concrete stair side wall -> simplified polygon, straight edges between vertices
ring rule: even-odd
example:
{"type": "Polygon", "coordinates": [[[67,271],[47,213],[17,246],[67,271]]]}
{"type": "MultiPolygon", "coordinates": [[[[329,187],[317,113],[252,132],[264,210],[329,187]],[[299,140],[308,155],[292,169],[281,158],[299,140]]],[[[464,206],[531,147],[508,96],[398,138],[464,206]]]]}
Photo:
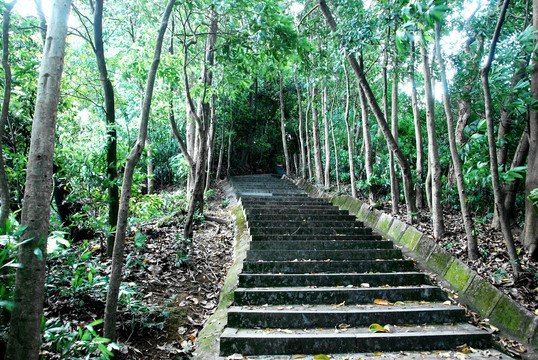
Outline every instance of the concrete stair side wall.
{"type": "Polygon", "coordinates": [[[459,295],[459,300],[484,317],[489,319],[491,324],[517,339],[538,347],[538,317],[518,304],[492,285],[471,269],[464,263],[450,254],[433,240],[416,229],[387,214],[374,209],[367,204],[350,196],[341,196],[331,197],[321,189],[316,187],[304,180],[301,179],[295,182],[298,187],[306,191],[310,196],[326,198],[341,209],[347,211],[382,235],[407,249],[410,256],[432,272],[437,274],[451,286],[459,295]]]}

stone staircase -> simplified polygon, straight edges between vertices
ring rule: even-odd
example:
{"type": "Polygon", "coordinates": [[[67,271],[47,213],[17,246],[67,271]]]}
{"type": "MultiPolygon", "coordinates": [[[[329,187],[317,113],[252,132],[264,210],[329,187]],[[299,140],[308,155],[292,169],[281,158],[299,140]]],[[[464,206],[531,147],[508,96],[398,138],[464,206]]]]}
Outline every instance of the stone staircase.
{"type": "Polygon", "coordinates": [[[235,177],[231,179],[246,216],[251,237],[251,243],[228,316],[228,324],[220,339],[220,352],[223,356],[238,353],[245,355],[312,354],[375,352],[452,349],[464,344],[477,348],[489,347],[492,340],[490,334],[467,324],[464,309],[444,303],[447,298],[440,288],[430,284],[424,274],[416,271],[412,260],[403,260],[400,249],[394,249],[392,242],[381,238],[345,211],[341,211],[323,199],[310,198],[290,182],[268,175],[235,177]]]}

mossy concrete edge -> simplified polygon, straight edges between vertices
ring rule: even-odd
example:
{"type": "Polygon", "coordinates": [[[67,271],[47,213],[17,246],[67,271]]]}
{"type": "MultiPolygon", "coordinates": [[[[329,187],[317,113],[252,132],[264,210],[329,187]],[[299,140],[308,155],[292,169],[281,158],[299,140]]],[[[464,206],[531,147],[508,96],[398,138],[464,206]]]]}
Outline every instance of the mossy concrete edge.
{"type": "Polygon", "coordinates": [[[224,330],[227,323],[227,317],[229,308],[233,302],[234,292],[238,284],[239,276],[242,270],[245,257],[249,246],[250,238],[246,224],[246,220],[241,206],[239,205],[231,210],[235,220],[234,253],[233,263],[229,270],[223,285],[218,306],[216,311],[206,322],[198,337],[196,344],[197,349],[194,354],[194,359],[207,360],[211,360],[218,359],[219,355],[220,336],[224,330]]]}
{"type": "MultiPolygon", "coordinates": [[[[389,214],[383,214],[372,209],[365,211],[370,206],[348,195],[349,200],[344,199],[346,196],[339,196],[332,199],[341,209],[349,210],[353,207],[354,212],[349,211],[360,220],[365,221],[376,231],[405,247],[415,260],[424,267],[436,274],[454,290],[459,293],[459,299],[474,311],[489,319],[491,324],[517,339],[538,348],[538,317],[512,300],[471,269],[467,265],[451,255],[444,249],[415,228],[394,218],[387,233],[386,224],[389,214]],[[367,220],[369,213],[377,212],[375,216],[370,215],[371,220],[375,218],[376,223],[372,224],[367,220]],[[413,235],[404,240],[404,234],[413,235]],[[383,228],[378,228],[379,224],[383,228]]],[[[319,191],[311,192],[299,182],[295,183],[312,196],[319,197],[319,191]]],[[[325,194],[324,198],[331,198],[325,194]]]]}

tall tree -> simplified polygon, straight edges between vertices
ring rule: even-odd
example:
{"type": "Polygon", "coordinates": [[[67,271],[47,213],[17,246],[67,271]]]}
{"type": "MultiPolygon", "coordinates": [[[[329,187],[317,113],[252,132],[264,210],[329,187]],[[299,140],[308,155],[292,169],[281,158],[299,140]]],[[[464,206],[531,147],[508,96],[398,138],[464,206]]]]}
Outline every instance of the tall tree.
{"type": "Polygon", "coordinates": [[[316,105],[316,98],[318,94],[318,90],[316,85],[314,83],[312,90],[312,96],[311,100],[312,108],[312,128],[313,148],[314,158],[315,172],[316,182],[320,185],[323,181],[323,175],[321,155],[320,133],[318,115],[318,111],[316,105]]]}
{"type": "Polygon", "coordinates": [[[10,330],[5,359],[16,360],[38,359],[41,342],[41,328],[43,313],[44,289],[46,270],[46,254],[50,215],[50,200],[52,187],[53,159],[57,113],[63,69],[68,20],[71,4],[71,0],[56,0],[54,3],[39,75],[37,95],[28,162],[21,225],[26,227],[19,246],[18,261],[22,266],[17,269],[15,282],[14,305],[11,316],[10,330]]]}
{"type": "MultiPolygon", "coordinates": [[[[392,134],[397,144],[398,144],[398,65],[397,52],[393,56],[393,77],[391,97],[391,128],[392,134]]],[[[397,175],[394,162],[394,153],[389,150],[389,168],[391,188],[391,205],[393,214],[398,214],[399,212],[400,189],[397,175]]]]}
{"type": "MultiPolygon", "coordinates": [[[[525,206],[525,226],[524,243],[532,258],[538,262],[538,212],[528,197],[532,191],[538,187],[538,110],[535,106],[531,106],[529,126],[529,150],[525,190],[526,197],[525,206]]],[[[538,53],[535,47],[532,59],[533,66],[531,76],[531,90],[535,101],[538,101],[538,53]]],[[[533,26],[538,29],[538,0],[533,0],[533,26]]]]}
{"type": "MultiPolygon", "coordinates": [[[[404,192],[406,200],[407,214],[409,221],[413,221],[413,215],[416,211],[413,188],[410,165],[392,135],[391,130],[381,110],[373,92],[365,76],[363,68],[357,61],[353,53],[348,53],[346,57],[356,76],[360,85],[364,91],[369,104],[373,112],[385,138],[389,147],[389,150],[393,151],[402,171],[404,186],[404,192]]],[[[318,0],[319,6],[331,31],[337,33],[337,26],[333,16],[327,5],[325,0],[318,0]]]]}
{"type": "Polygon", "coordinates": [[[9,188],[3,157],[3,146],[2,142],[9,113],[9,108],[11,96],[11,82],[12,84],[11,67],[9,61],[9,36],[11,11],[18,0],[15,0],[5,5],[3,17],[2,34],[2,59],[1,63],[4,70],[4,94],[1,111],[0,124],[0,198],[1,202],[0,219],[0,229],[4,228],[8,219],[10,210],[10,199],[9,188]]]}
{"type": "Polygon", "coordinates": [[[284,104],[283,87],[283,74],[281,74],[279,81],[279,96],[280,110],[281,130],[282,142],[285,159],[285,169],[287,175],[291,175],[291,169],[287,143],[286,127],[285,120],[284,104]]]}
{"type": "Polygon", "coordinates": [[[105,108],[104,108],[107,127],[106,140],[106,186],[108,190],[108,223],[111,231],[108,236],[107,243],[107,255],[112,256],[114,246],[115,228],[117,223],[119,206],[119,190],[117,182],[118,173],[117,170],[117,135],[115,115],[115,102],[114,89],[111,81],[108,75],[107,65],[104,53],[103,36],[103,0],[96,0],[94,14],[94,44],[93,48],[95,55],[101,83],[103,89],[105,108]]]}
{"type": "Polygon", "coordinates": [[[330,175],[331,155],[330,132],[329,124],[328,119],[328,111],[327,107],[328,99],[328,90],[326,84],[323,88],[322,97],[322,109],[324,132],[324,153],[325,157],[324,170],[324,184],[326,188],[330,188],[330,175]]]}
{"type": "Polygon", "coordinates": [[[130,153],[126,161],[122,185],[121,194],[112,260],[112,267],[106,301],[104,320],[104,336],[109,339],[116,340],[116,319],[118,300],[123,268],[123,257],[130,198],[135,167],[139,160],[143,151],[146,142],[150,112],[155,81],[160,60],[164,36],[168,25],[168,21],[176,0],[168,0],[165,10],[162,16],[156,39],[154,53],[151,65],[148,73],[146,87],[141,112],[139,130],[137,140],[130,153]]]}
{"type": "Polygon", "coordinates": [[[344,64],[344,69],[346,84],[346,101],[344,113],[344,119],[346,126],[347,137],[348,153],[349,170],[350,174],[351,189],[352,197],[356,198],[357,194],[354,164],[354,151],[353,136],[351,127],[349,119],[350,97],[351,97],[349,73],[348,73],[346,64],[344,64]]]}
{"type": "Polygon", "coordinates": [[[441,77],[443,102],[447,121],[448,133],[450,150],[456,178],[461,210],[467,241],[468,256],[470,260],[475,260],[479,257],[478,246],[477,242],[473,235],[473,225],[472,218],[468,203],[461,160],[459,156],[455,136],[454,123],[448,89],[448,86],[444,61],[442,54],[440,42],[441,32],[441,25],[437,22],[435,25],[435,36],[437,55],[441,77]]]}
{"type": "Polygon", "coordinates": [[[507,248],[510,261],[515,279],[521,274],[521,267],[516,249],[514,243],[512,234],[502,198],[502,197],[497,158],[496,142],[494,129],[493,108],[492,98],[489,83],[489,74],[493,61],[497,44],[504,21],[509,3],[509,0],[504,0],[503,4],[492,39],[489,53],[486,62],[480,72],[484,96],[489,154],[490,168],[495,205],[497,209],[499,217],[501,229],[507,248]]]}
{"type": "Polygon", "coordinates": [[[428,162],[431,173],[431,196],[434,233],[435,238],[440,239],[444,233],[444,226],[443,211],[441,203],[442,189],[442,176],[435,123],[434,104],[434,99],[430,69],[428,52],[424,38],[423,30],[419,30],[419,38],[422,61],[422,66],[424,77],[426,112],[426,119],[428,138],[428,162]]]}
{"type": "Polygon", "coordinates": [[[303,129],[303,116],[302,101],[301,90],[296,75],[294,75],[294,81],[297,93],[298,101],[299,123],[298,128],[299,126],[299,141],[301,161],[302,166],[301,169],[301,177],[306,180],[307,176],[307,169],[306,158],[304,138],[303,129]]]}

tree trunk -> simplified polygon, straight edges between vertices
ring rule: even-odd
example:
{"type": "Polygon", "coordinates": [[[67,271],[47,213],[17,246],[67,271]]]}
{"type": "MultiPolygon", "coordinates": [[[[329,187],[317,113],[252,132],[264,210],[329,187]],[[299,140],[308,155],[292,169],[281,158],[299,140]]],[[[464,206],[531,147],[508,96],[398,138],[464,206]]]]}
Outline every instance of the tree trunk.
{"type": "Polygon", "coordinates": [[[285,159],[285,164],[286,174],[291,177],[291,170],[290,161],[287,144],[286,128],[285,121],[284,105],[283,92],[283,74],[281,74],[279,84],[279,96],[280,108],[281,130],[282,142],[285,159]]]}
{"type": "Polygon", "coordinates": [[[217,122],[216,110],[215,95],[213,95],[212,99],[211,112],[211,116],[207,148],[208,149],[207,172],[204,190],[205,193],[209,190],[210,185],[212,165],[213,161],[214,145],[217,122]]]}
{"type": "Polygon", "coordinates": [[[335,170],[336,180],[338,191],[342,190],[341,189],[339,174],[339,162],[338,151],[336,143],[335,132],[334,133],[333,113],[334,105],[336,97],[336,95],[331,106],[330,119],[331,133],[332,137],[333,147],[335,155],[335,170]]]}
{"type": "Polygon", "coordinates": [[[103,90],[105,106],[105,117],[107,129],[106,138],[106,187],[108,191],[109,200],[108,205],[108,225],[110,229],[107,239],[107,256],[112,256],[114,245],[115,233],[115,229],[117,222],[119,206],[119,190],[117,182],[118,175],[117,168],[117,136],[115,116],[115,103],[114,90],[108,74],[104,51],[102,25],[103,21],[103,0],[96,0],[94,15],[94,51],[101,84],[103,90]]]}
{"type": "Polygon", "coordinates": [[[347,67],[344,63],[344,71],[346,79],[346,102],[344,114],[344,119],[346,126],[347,135],[348,155],[348,159],[350,171],[351,194],[353,198],[357,198],[357,194],[355,177],[354,162],[354,154],[353,149],[354,149],[352,129],[351,128],[349,119],[350,97],[350,83],[349,74],[347,70],[347,67]]]}
{"type": "Polygon", "coordinates": [[[47,240],[49,231],[50,209],[53,169],[53,159],[57,114],[64,60],[67,25],[71,4],[71,0],[56,0],[53,6],[51,20],[44,49],[39,76],[36,101],[28,161],[21,225],[27,227],[20,239],[21,243],[18,250],[18,263],[22,265],[16,272],[14,306],[11,315],[10,330],[5,358],[12,360],[38,359],[41,342],[41,327],[43,315],[44,289],[46,270],[47,240]]]}
{"type": "MultiPolygon", "coordinates": [[[[346,57],[356,76],[360,85],[364,91],[370,105],[383,134],[387,141],[390,150],[394,152],[397,160],[401,168],[404,182],[404,192],[406,201],[408,221],[413,222],[413,215],[416,211],[410,165],[392,135],[391,130],[384,116],[364,74],[363,68],[359,64],[353,54],[348,54],[346,57]]],[[[336,23],[325,1],[326,0],[318,0],[322,12],[332,32],[337,32],[336,23]]]]}
{"type": "Polygon", "coordinates": [[[11,94],[11,86],[12,82],[11,69],[9,61],[9,33],[11,11],[18,0],[15,0],[6,5],[3,16],[2,35],[2,66],[4,70],[4,96],[2,104],[0,122],[0,198],[1,202],[0,219],[0,229],[4,228],[8,219],[10,211],[10,201],[9,186],[6,174],[3,158],[3,141],[4,131],[8,119],[11,94]]]}
{"type": "Polygon", "coordinates": [[[361,107],[362,125],[363,139],[365,159],[365,168],[367,181],[370,185],[368,187],[368,198],[370,204],[375,204],[377,200],[377,195],[371,183],[371,179],[373,175],[373,162],[374,158],[373,149],[368,118],[367,105],[367,101],[363,89],[359,85],[359,92],[361,107]]]}
{"type": "Polygon", "coordinates": [[[303,127],[303,119],[302,100],[300,88],[297,80],[297,76],[294,74],[294,80],[296,88],[298,100],[299,122],[299,141],[301,161],[302,166],[301,173],[301,177],[306,180],[307,177],[307,170],[306,157],[304,140],[303,127]]]}
{"type": "Polygon", "coordinates": [[[313,139],[315,171],[316,183],[321,184],[323,180],[323,175],[321,153],[320,136],[320,132],[318,118],[318,113],[315,101],[318,91],[315,85],[312,91],[312,135],[313,139]]]}
{"type": "Polygon", "coordinates": [[[417,92],[414,73],[415,63],[415,43],[411,41],[411,60],[409,68],[409,73],[411,85],[412,108],[414,121],[416,150],[416,181],[415,185],[416,207],[421,210],[424,206],[424,148],[422,136],[421,122],[417,96],[417,92]]]}
{"type": "Polygon", "coordinates": [[[222,165],[223,164],[224,146],[225,125],[224,121],[222,122],[221,131],[220,145],[219,154],[217,167],[216,176],[216,180],[220,180],[222,165]]]}
{"type": "Polygon", "coordinates": [[[324,155],[325,159],[324,168],[324,184],[325,188],[330,188],[330,176],[331,154],[331,149],[329,133],[330,132],[328,120],[328,113],[327,105],[328,97],[328,91],[326,86],[324,86],[322,96],[322,111],[323,115],[324,135],[324,155]]]}
{"type": "Polygon", "coordinates": [[[114,341],[116,338],[116,317],[119,293],[122,275],[124,246],[127,229],[127,224],[130,198],[134,171],[143,150],[147,135],[151,104],[155,81],[159,64],[163,41],[170,15],[172,11],[175,0],[169,0],[164,13],[162,17],[156,40],[154,54],[148,76],[141,113],[139,131],[137,140],[130,153],[126,161],[121,192],[120,206],[118,214],[118,219],[112,259],[112,267],[106,301],[104,321],[104,336],[114,341]]]}
{"type": "Polygon", "coordinates": [[[479,256],[478,245],[476,240],[473,235],[473,225],[471,213],[468,206],[467,198],[462,166],[455,139],[454,122],[452,114],[448,89],[444,60],[441,52],[440,39],[440,23],[435,23],[435,36],[437,55],[441,77],[441,81],[443,89],[443,101],[447,122],[448,133],[450,150],[456,178],[462,216],[467,240],[468,256],[470,260],[476,260],[479,256]]]}
{"type": "MultiPolygon", "coordinates": [[[[538,111],[531,106],[529,126],[529,151],[525,189],[526,200],[525,203],[525,223],[524,244],[532,258],[538,262],[538,211],[527,198],[532,190],[538,188],[538,111]]],[[[535,50],[532,58],[531,89],[534,101],[538,101],[538,68],[537,51],[535,50]]],[[[538,14],[538,0],[533,0],[533,14],[538,14]]],[[[538,29],[538,16],[533,15],[533,26],[538,29]]]]}
{"type": "Polygon", "coordinates": [[[154,174],[153,157],[152,146],[148,139],[147,141],[146,139],[147,169],[147,193],[149,194],[153,194],[154,192],[154,174]]]}
{"type": "MultiPolygon", "coordinates": [[[[515,199],[516,201],[516,192],[519,186],[521,180],[517,178],[503,186],[502,192],[505,196],[504,201],[505,206],[505,210],[507,214],[510,222],[511,221],[516,219],[515,199]]],[[[511,169],[525,165],[526,160],[529,153],[529,123],[523,133],[517,146],[511,166],[511,169]]]]}
{"type": "Polygon", "coordinates": [[[34,0],[35,6],[36,4],[36,9],[40,23],[40,32],[42,39],[44,45],[46,40],[47,25],[45,16],[43,11],[42,6],[41,0],[34,0]]]}
{"type": "MultiPolygon", "coordinates": [[[[391,100],[392,104],[391,109],[391,126],[392,134],[397,144],[398,142],[398,72],[397,70],[398,66],[397,55],[394,55],[393,62],[393,68],[394,76],[392,86],[392,95],[391,100]]],[[[400,188],[394,162],[394,153],[389,150],[389,166],[391,189],[391,205],[393,214],[399,214],[399,206],[400,188]]]]}
{"type": "Polygon", "coordinates": [[[305,128],[306,150],[307,159],[308,173],[308,179],[312,179],[314,175],[313,176],[312,155],[310,141],[310,133],[308,123],[309,125],[309,117],[308,117],[310,109],[312,105],[312,103],[308,103],[306,112],[305,113],[305,123],[304,121],[305,128]]]}
{"type": "Polygon", "coordinates": [[[437,135],[435,126],[434,103],[434,99],[432,89],[432,83],[427,50],[424,44],[423,33],[419,31],[419,37],[424,77],[425,99],[427,114],[428,152],[429,161],[428,162],[431,173],[431,196],[432,206],[431,210],[433,219],[434,237],[438,239],[442,238],[444,231],[444,227],[443,212],[441,203],[442,189],[442,176],[437,141],[437,135]]]}
{"type": "Polygon", "coordinates": [[[230,175],[231,162],[232,146],[232,137],[233,121],[230,125],[230,128],[228,136],[227,163],[227,168],[226,173],[228,178],[230,175]]]}
{"type": "Polygon", "coordinates": [[[493,107],[489,84],[489,74],[499,36],[509,3],[509,0],[505,0],[501,11],[493,37],[489,54],[487,61],[480,72],[484,94],[488,141],[489,149],[490,167],[492,182],[492,186],[494,194],[494,200],[499,216],[502,233],[507,246],[508,253],[515,278],[517,279],[521,272],[521,268],[516,249],[514,243],[507,215],[504,206],[501,190],[499,176],[497,159],[496,142],[494,130],[493,107]]]}

